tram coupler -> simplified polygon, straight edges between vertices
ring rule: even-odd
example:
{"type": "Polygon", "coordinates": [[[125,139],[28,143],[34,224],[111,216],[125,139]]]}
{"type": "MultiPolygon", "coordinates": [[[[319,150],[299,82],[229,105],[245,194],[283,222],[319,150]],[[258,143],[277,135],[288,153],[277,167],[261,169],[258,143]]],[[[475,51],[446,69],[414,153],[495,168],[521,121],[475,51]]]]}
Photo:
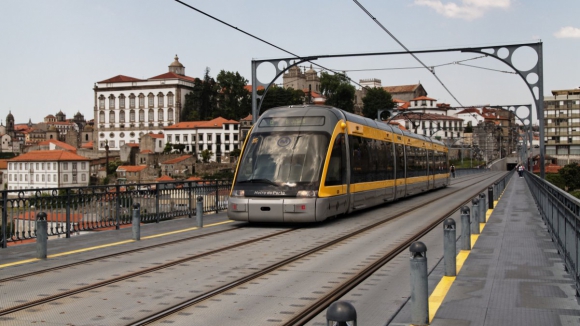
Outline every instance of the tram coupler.
{"type": "Polygon", "coordinates": [[[36,217],[36,250],[38,259],[47,259],[47,241],[48,237],[47,230],[47,214],[44,212],[39,212],[36,217]]]}
{"type": "Polygon", "coordinates": [[[411,324],[416,325],[428,325],[429,319],[428,291],[427,258],[426,253],[427,249],[424,243],[418,241],[413,243],[412,243],[409,249],[411,253],[410,264],[411,297],[410,299],[411,307],[411,324]]]}
{"type": "Polygon", "coordinates": [[[327,326],[336,325],[340,326],[347,325],[357,326],[357,315],[356,310],[352,304],[348,302],[344,301],[335,301],[328,307],[326,315],[327,322],[327,326]]]}
{"type": "Polygon", "coordinates": [[[138,241],[140,240],[140,225],[141,221],[140,212],[140,205],[139,203],[135,203],[134,205],[133,203],[132,222],[132,236],[133,240],[138,241]]]}
{"type": "Polygon", "coordinates": [[[463,206],[461,209],[461,221],[462,225],[461,242],[461,250],[471,250],[471,244],[470,221],[470,210],[468,206],[463,206]]]}
{"type": "Polygon", "coordinates": [[[445,276],[456,276],[456,221],[452,218],[448,218],[443,222],[444,234],[444,258],[445,276]]]}
{"type": "Polygon", "coordinates": [[[479,206],[479,200],[477,197],[472,199],[471,221],[471,234],[478,234],[480,233],[479,224],[479,215],[480,211],[479,206]]]}
{"type": "Polygon", "coordinates": [[[203,198],[202,196],[198,196],[197,198],[196,209],[196,217],[197,227],[199,228],[203,228],[203,198]]]}

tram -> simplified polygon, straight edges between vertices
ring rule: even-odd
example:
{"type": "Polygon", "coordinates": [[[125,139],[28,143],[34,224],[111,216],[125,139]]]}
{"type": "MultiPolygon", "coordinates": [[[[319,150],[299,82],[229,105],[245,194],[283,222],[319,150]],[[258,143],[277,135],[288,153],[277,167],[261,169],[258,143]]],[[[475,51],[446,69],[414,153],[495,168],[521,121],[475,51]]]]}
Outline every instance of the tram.
{"type": "Polygon", "coordinates": [[[449,185],[448,149],[443,143],[381,122],[366,118],[329,106],[305,105],[274,108],[264,112],[253,126],[244,143],[228,201],[227,215],[230,220],[253,222],[280,222],[291,223],[320,222],[337,216],[434,189],[449,185]]]}

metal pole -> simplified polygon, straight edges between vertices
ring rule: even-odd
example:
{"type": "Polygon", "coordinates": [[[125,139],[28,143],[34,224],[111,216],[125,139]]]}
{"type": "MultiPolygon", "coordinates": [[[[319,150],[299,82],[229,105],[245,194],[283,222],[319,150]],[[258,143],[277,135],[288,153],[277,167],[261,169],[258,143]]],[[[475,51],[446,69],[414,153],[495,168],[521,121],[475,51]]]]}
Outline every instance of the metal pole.
{"type": "Polygon", "coordinates": [[[479,194],[479,204],[480,210],[479,219],[480,223],[486,223],[486,210],[487,212],[486,205],[486,196],[485,192],[483,192],[479,194]]]}
{"type": "Polygon", "coordinates": [[[47,259],[47,237],[48,239],[47,230],[47,221],[46,219],[47,215],[44,211],[37,214],[36,225],[36,250],[38,259],[47,259]]]}
{"type": "Polygon", "coordinates": [[[461,217],[462,229],[461,238],[462,250],[471,250],[471,245],[470,222],[470,210],[468,206],[463,206],[461,209],[461,217]]]}
{"type": "Polygon", "coordinates": [[[203,227],[203,198],[202,196],[198,196],[197,198],[196,213],[196,219],[198,229],[203,227]]]}
{"type": "Polygon", "coordinates": [[[411,295],[410,301],[411,305],[411,324],[416,325],[428,325],[429,319],[428,294],[427,263],[426,253],[427,249],[424,243],[418,241],[411,244],[410,249],[411,254],[410,263],[411,295]]]}
{"type": "Polygon", "coordinates": [[[494,207],[494,199],[493,186],[489,186],[488,189],[488,209],[493,209],[494,207]]]}
{"type": "Polygon", "coordinates": [[[471,234],[478,234],[480,233],[479,226],[479,211],[480,213],[479,206],[479,199],[477,198],[473,198],[472,201],[472,209],[471,214],[472,212],[471,221],[471,234]]]}
{"type": "Polygon", "coordinates": [[[134,205],[133,203],[132,225],[132,232],[133,240],[138,241],[140,240],[140,224],[141,220],[140,215],[140,205],[139,203],[135,203],[134,205]]]}
{"type": "Polygon", "coordinates": [[[1,220],[2,218],[1,232],[0,236],[2,236],[2,241],[0,244],[0,248],[7,248],[7,243],[8,233],[7,226],[8,222],[7,221],[7,191],[2,191],[2,215],[1,220]]]}
{"type": "Polygon", "coordinates": [[[66,238],[70,238],[71,234],[71,218],[70,213],[71,205],[70,194],[70,190],[68,187],[66,190],[66,217],[65,215],[66,225],[65,229],[66,231],[66,238]]]}
{"type": "Polygon", "coordinates": [[[447,218],[444,222],[443,226],[444,228],[444,258],[445,276],[456,276],[456,222],[451,218],[447,218]]]}

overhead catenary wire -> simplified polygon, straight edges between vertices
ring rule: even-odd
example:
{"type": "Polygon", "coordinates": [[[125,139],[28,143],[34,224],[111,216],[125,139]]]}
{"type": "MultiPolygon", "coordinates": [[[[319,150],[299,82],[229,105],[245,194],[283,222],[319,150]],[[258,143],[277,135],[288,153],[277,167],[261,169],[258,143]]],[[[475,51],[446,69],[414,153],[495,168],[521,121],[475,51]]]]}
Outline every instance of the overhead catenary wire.
{"type": "Polygon", "coordinates": [[[426,65],[415,55],[401,42],[386,28],[357,0],[353,0],[359,7],[362,10],[382,29],[406,51],[418,61],[425,69],[429,70],[442,86],[453,98],[456,102],[463,106],[461,103],[452,93],[436,74],[434,69],[426,65]]]}
{"type": "MultiPolygon", "coordinates": [[[[230,24],[211,15],[184,2],[180,0],[174,0],[177,2],[199,13],[219,22],[244,34],[259,41],[271,46],[293,56],[298,59],[302,59],[303,57],[291,52],[276,45],[243,30],[230,24]]],[[[336,74],[342,75],[353,83],[361,87],[362,88],[363,86],[350,78],[345,74],[325,67],[315,62],[309,60],[305,60],[308,62],[327,71],[330,71],[336,74]]]]}

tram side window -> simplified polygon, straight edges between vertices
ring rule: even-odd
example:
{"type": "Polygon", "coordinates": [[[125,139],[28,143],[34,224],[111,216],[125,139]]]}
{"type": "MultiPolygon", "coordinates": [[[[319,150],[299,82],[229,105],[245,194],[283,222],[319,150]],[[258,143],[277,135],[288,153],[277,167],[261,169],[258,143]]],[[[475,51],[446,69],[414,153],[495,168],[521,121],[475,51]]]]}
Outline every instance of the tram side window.
{"type": "Polygon", "coordinates": [[[406,164],[405,158],[404,145],[400,144],[395,144],[395,148],[396,152],[395,154],[396,162],[396,178],[398,179],[405,178],[405,174],[406,164]]]}
{"type": "Polygon", "coordinates": [[[325,186],[341,185],[346,183],[346,155],[345,138],[343,134],[337,136],[333,145],[329,161],[328,166],[325,183],[325,186]]]}
{"type": "Polygon", "coordinates": [[[406,158],[406,162],[407,174],[406,173],[407,178],[416,176],[416,172],[417,168],[416,163],[416,157],[415,148],[411,146],[407,145],[405,145],[406,158]]]}
{"type": "Polygon", "coordinates": [[[415,148],[416,154],[417,175],[415,176],[426,176],[427,174],[427,150],[423,148],[415,148]]]}
{"type": "Polygon", "coordinates": [[[432,150],[428,150],[429,169],[429,174],[433,175],[437,173],[436,168],[435,168],[437,164],[437,157],[435,156],[436,152],[437,151],[432,150]]]}

